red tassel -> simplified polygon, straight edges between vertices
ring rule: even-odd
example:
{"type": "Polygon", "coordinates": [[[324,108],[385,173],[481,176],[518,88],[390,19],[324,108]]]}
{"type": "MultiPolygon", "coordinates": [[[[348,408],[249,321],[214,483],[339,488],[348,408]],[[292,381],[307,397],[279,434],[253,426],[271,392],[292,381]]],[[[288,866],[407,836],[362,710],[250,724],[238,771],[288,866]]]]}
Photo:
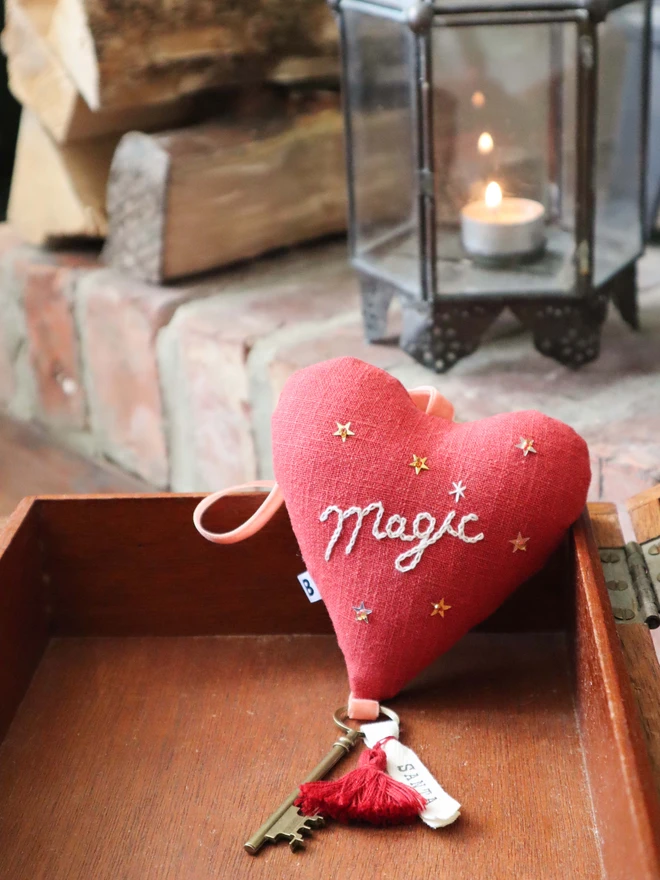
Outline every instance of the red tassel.
{"type": "Polygon", "coordinates": [[[394,779],[386,773],[386,755],[380,743],[372,749],[367,749],[361,754],[358,767],[338,780],[310,782],[301,785],[300,794],[295,803],[305,815],[321,814],[345,822],[353,820],[366,822],[375,825],[391,825],[408,823],[414,820],[426,805],[426,800],[411,787],[394,779]]]}

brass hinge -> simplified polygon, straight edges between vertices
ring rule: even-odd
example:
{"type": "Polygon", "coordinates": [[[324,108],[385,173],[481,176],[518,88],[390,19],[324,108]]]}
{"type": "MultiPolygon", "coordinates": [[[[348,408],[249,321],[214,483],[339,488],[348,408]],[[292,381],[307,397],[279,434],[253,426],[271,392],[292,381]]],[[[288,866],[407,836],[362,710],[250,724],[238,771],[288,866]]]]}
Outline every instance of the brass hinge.
{"type": "Polygon", "coordinates": [[[635,542],[629,542],[625,547],[613,548],[600,548],[599,552],[614,616],[617,623],[645,623],[651,630],[660,626],[660,545],[655,552],[650,545],[659,545],[657,540],[641,546],[635,542]],[[649,566],[649,559],[654,560],[649,566]]]}

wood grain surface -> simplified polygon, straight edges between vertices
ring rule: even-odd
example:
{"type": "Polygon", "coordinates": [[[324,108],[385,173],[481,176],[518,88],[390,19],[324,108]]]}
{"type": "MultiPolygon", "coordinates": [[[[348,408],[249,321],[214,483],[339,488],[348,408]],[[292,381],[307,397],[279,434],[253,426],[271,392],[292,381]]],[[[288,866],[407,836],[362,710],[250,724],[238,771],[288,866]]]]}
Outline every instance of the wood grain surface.
{"type": "MultiPolygon", "coordinates": [[[[157,494],[133,496],[42,497],[39,502],[45,568],[53,596],[53,633],[60,635],[177,635],[297,633],[332,633],[332,627],[323,603],[309,603],[296,578],[305,568],[284,507],[248,544],[214,545],[201,538],[192,525],[193,510],[202,496],[157,494]]],[[[564,575],[570,566],[568,541],[552,557],[542,572],[520,588],[481,628],[498,631],[533,630],[545,631],[565,628],[567,582],[564,575]]],[[[231,497],[205,514],[204,525],[215,531],[228,531],[247,519],[259,505],[262,495],[250,493],[231,497]]]]}
{"type": "Polygon", "coordinates": [[[616,627],[623,652],[624,659],[639,712],[640,720],[644,734],[656,789],[660,796],[660,666],[649,630],[642,624],[630,624],[616,627]]]}
{"type": "Polygon", "coordinates": [[[21,117],[15,157],[7,215],[9,222],[22,238],[30,244],[41,246],[63,237],[96,239],[107,233],[105,201],[106,185],[112,156],[119,139],[119,134],[102,135],[84,141],[58,145],[31,110],[24,109],[21,117]],[[49,192],[49,198],[43,198],[43,192],[49,192]]]}
{"type": "MultiPolygon", "coordinates": [[[[192,526],[192,513],[200,496],[100,496],[40,502],[45,567],[50,578],[54,609],[53,632],[60,635],[214,635],[244,633],[328,633],[333,631],[323,603],[310,604],[296,578],[305,568],[284,509],[246,545],[215,546],[201,537],[192,526]]],[[[228,530],[249,517],[260,502],[262,495],[234,497],[229,504],[221,505],[204,520],[214,530],[228,530]]]]}
{"type": "Polygon", "coordinates": [[[107,187],[108,237],[102,258],[115,269],[150,282],[162,282],[209,270],[314,239],[345,232],[347,214],[342,121],[338,96],[322,93],[313,100],[280,103],[271,97],[266,108],[247,116],[244,111],[230,113],[200,125],[150,135],[134,130],[122,137],[112,160],[107,187]]]}
{"type": "Polygon", "coordinates": [[[620,645],[596,542],[586,513],[573,528],[576,562],[574,637],[571,642],[573,653],[577,711],[590,787],[606,876],[611,879],[657,880],[660,875],[660,803],[632,689],[620,645]]]}
{"type": "Polygon", "coordinates": [[[48,611],[42,575],[38,536],[38,520],[34,504],[29,498],[18,505],[12,516],[0,523],[0,743],[26,690],[47,643],[47,623],[48,611]]]}
{"type": "MultiPolygon", "coordinates": [[[[248,855],[241,846],[331,745],[335,736],[330,713],[345,700],[345,668],[333,636],[172,639],[66,639],[53,641],[0,752],[0,875],[7,880],[46,878],[53,880],[229,880],[296,877],[305,880],[448,877],[454,880],[567,880],[593,880],[602,876],[591,806],[574,710],[571,677],[563,635],[475,635],[467,638],[410,693],[396,700],[407,740],[465,809],[454,827],[438,832],[416,825],[386,830],[331,825],[315,833],[305,852],[293,855],[286,845],[265,848],[256,858],[248,855]]],[[[354,756],[335,769],[340,775],[356,762],[354,756]]]]}
{"type": "Polygon", "coordinates": [[[153,104],[212,87],[260,82],[283,60],[296,57],[337,56],[337,30],[329,10],[322,0],[258,0],[237,4],[231,0],[218,0],[212,3],[195,0],[175,4],[144,0],[138,4],[129,0],[40,0],[52,15],[48,39],[64,67],[91,109],[153,104]]]}
{"type": "Polygon", "coordinates": [[[631,498],[627,505],[638,543],[643,543],[660,537],[660,486],[655,486],[631,498]]]}
{"type": "Polygon", "coordinates": [[[608,502],[595,502],[588,505],[589,514],[597,546],[601,548],[622,548],[626,543],[622,532],[616,505],[608,502]]]}
{"type": "MultiPolygon", "coordinates": [[[[405,738],[465,808],[453,827],[435,833],[419,824],[400,829],[380,830],[332,825],[315,833],[304,854],[292,855],[286,846],[269,847],[252,859],[241,845],[327,750],[334,738],[330,715],[346,698],[345,670],[323,606],[309,604],[294,578],[302,563],[284,510],[249,546],[210,546],[193,531],[190,519],[196,496],[49,498],[24,504],[0,533],[0,714],[8,724],[46,642],[49,616],[52,638],[0,748],[0,879],[5,880],[202,880],[218,878],[451,878],[455,880],[597,880],[656,880],[660,875],[658,794],[648,754],[625,659],[651,673],[648,643],[626,641],[622,653],[589,523],[585,517],[536,583],[527,584],[493,624],[500,632],[472,632],[391,703],[402,716],[405,738]],[[553,632],[539,631],[545,619],[553,632]]],[[[229,529],[252,512],[258,499],[242,495],[213,511],[204,523],[215,529],[229,529]]]]}
{"type": "Polygon", "coordinates": [[[46,0],[5,0],[6,23],[2,35],[2,48],[7,60],[10,90],[20,103],[34,113],[51,136],[59,144],[116,132],[122,133],[138,127],[141,131],[170,128],[185,121],[190,116],[191,104],[190,96],[185,96],[163,103],[104,109],[93,112],[79,92],[49,42],[48,37],[54,5],[46,0]]]}
{"type": "MultiPolygon", "coordinates": [[[[616,630],[623,654],[625,664],[639,712],[639,717],[644,736],[656,789],[660,794],[660,666],[650,631],[644,624],[633,623],[617,626],[616,630]]],[[[599,548],[621,548],[625,544],[615,504],[594,503],[589,505],[589,512],[596,542],[599,548]]],[[[647,514],[642,517],[635,516],[634,523],[638,540],[644,535],[651,519],[647,514]]],[[[649,503],[645,497],[642,507],[649,503]]]]}

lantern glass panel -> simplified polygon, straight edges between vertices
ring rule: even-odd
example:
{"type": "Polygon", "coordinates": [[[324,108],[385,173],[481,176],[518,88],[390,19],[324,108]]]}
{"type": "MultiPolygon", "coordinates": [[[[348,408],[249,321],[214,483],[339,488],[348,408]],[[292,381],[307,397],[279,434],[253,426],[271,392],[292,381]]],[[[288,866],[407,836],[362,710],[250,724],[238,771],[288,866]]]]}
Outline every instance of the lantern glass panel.
{"type": "Polygon", "coordinates": [[[577,30],[574,22],[434,27],[432,32],[433,118],[437,244],[437,287],[439,295],[480,294],[511,296],[574,294],[576,278],[575,261],[577,30]],[[479,225],[472,237],[463,228],[463,215],[467,205],[472,205],[479,225]],[[501,230],[512,218],[515,222],[521,210],[522,233],[501,230]],[[526,228],[527,213],[536,220],[532,228],[526,228]]]}
{"type": "Polygon", "coordinates": [[[405,23],[346,8],[343,13],[343,45],[345,96],[350,141],[349,178],[353,216],[352,249],[357,265],[419,296],[421,271],[420,266],[418,205],[416,179],[416,132],[414,81],[415,39],[405,23]]]}
{"type": "Polygon", "coordinates": [[[642,185],[643,89],[643,29],[645,2],[635,2],[610,12],[606,20],[598,25],[598,90],[596,144],[597,157],[596,166],[595,264],[594,281],[596,285],[602,284],[641,254],[643,248],[642,185]]]}

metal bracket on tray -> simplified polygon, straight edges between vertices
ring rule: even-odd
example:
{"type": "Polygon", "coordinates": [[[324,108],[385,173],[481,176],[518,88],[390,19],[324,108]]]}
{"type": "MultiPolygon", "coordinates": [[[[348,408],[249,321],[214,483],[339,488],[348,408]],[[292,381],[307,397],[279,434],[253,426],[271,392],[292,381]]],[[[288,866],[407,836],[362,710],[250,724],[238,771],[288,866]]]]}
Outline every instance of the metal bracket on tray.
{"type": "Polygon", "coordinates": [[[651,629],[657,628],[660,624],[660,543],[656,540],[641,546],[635,542],[630,542],[623,547],[613,548],[600,548],[599,552],[614,616],[617,624],[644,623],[651,629]]]}

